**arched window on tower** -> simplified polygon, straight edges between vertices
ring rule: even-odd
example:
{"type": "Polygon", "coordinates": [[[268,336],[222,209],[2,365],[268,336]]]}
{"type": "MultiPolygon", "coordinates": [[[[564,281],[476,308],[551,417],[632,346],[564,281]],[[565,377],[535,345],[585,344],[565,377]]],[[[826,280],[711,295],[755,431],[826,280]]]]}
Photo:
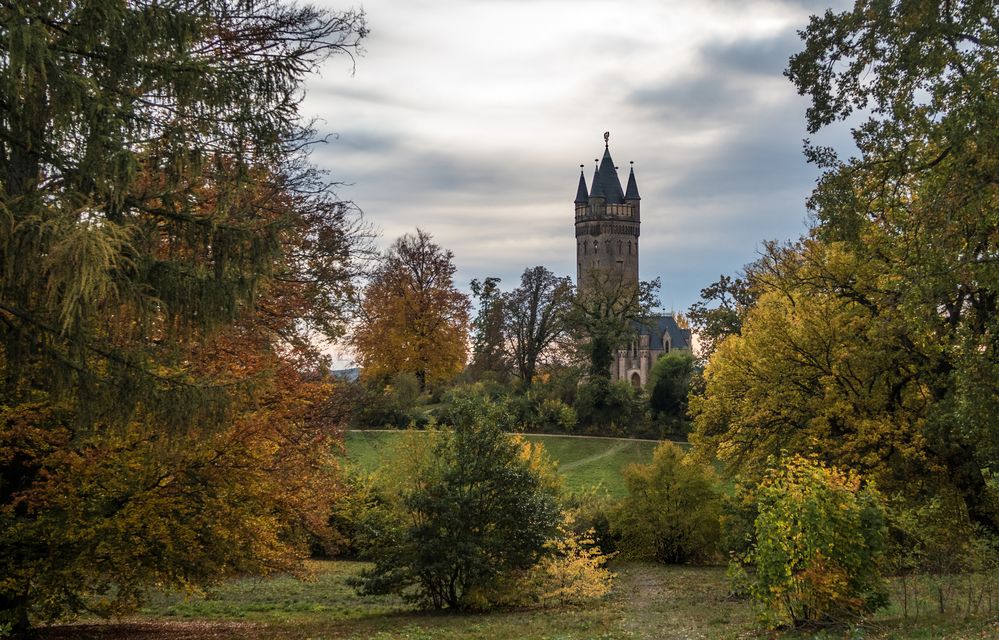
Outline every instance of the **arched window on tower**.
{"type": "Polygon", "coordinates": [[[594,252],[595,254],[598,253],[599,243],[599,241],[595,240],[594,241],[593,245],[594,247],[594,252]]]}
{"type": "Polygon", "coordinates": [[[628,255],[632,255],[632,243],[630,240],[628,243],[628,255]]]}
{"type": "Polygon", "coordinates": [[[618,251],[619,255],[623,253],[623,241],[619,240],[618,243],[618,251]]]}

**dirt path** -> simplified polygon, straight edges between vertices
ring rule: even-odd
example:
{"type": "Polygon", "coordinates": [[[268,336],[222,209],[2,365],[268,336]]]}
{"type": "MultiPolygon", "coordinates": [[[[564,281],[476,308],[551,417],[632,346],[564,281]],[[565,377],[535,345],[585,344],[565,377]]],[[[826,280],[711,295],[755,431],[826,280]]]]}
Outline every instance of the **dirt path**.
{"type": "Polygon", "coordinates": [[[751,608],[747,602],[728,598],[727,578],[723,567],[699,567],[667,566],[644,563],[622,563],[617,567],[619,578],[617,602],[620,609],[620,627],[627,637],[639,639],[686,640],[698,639],[713,640],[732,640],[742,638],[754,638],[751,608]]]}
{"type": "Polygon", "coordinates": [[[579,467],[608,456],[613,455],[627,447],[627,442],[620,442],[607,449],[597,454],[568,463],[559,466],[559,470],[564,471],[579,467]]]}

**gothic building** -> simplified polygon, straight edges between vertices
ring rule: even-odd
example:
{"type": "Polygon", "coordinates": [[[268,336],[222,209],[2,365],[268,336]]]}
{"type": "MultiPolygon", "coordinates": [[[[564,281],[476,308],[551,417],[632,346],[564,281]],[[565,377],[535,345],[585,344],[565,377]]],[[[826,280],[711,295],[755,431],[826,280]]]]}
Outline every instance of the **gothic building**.
{"type": "MultiPolygon", "coordinates": [[[[633,165],[630,170],[626,189],[622,189],[617,170],[609,151],[609,133],[604,133],[605,147],[603,156],[595,170],[591,185],[588,191],[582,166],[575,201],[575,229],[577,249],[577,287],[586,286],[587,280],[597,276],[603,281],[613,281],[637,288],[639,280],[639,246],[641,202],[633,165]]],[[[637,387],[647,383],[653,362],[670,351],[691,351],[691,333],[689,329],[680,329],[673,315],[659,315],[636,324],[634,341],[618,348],[611,372],[612,380],[627,380],[637,387]]]]}

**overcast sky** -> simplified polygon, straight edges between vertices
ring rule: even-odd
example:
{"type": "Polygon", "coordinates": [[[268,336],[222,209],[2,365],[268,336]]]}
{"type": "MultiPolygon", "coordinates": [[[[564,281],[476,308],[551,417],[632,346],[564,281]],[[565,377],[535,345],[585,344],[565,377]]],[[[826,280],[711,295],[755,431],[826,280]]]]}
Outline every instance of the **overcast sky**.
{"type": "MultiPolygon", "coordinates": [[[[641,278],[661,277],[663,308],[682,311],[696,301],[701,288],[753,260],[762,239],[794,239],[806,230],[805,201],[818,174],[801,156],[806,101],[782,75],[788,56],[801,48],[796,32],[828,2],[764,0],[632,0],[618,3],[577,0],[371,0],[364,3],[370,34],[354,69],[344,56],[333,60],[307,84],[306,115],[320,117],[319,131],[337,136],[315,150],[314,161],[343,183],[338,195],[354,201],[382,232],[381,247],[420,226],[455,253],[458,285],[465,289],[472,278],[501,277],[505,289],[515,286],[523,269],[540,263],[561,275],[575,275],[574,200],[580,164],[585,164],[588,184],[603,147],[602,132],[611,131],[610,151],[626,180],[628,162],[633,160],[642,198],[641,278]]],[[[848,140],[847,131],[835,131],[819,140],[841,146],[848,140]]]]}

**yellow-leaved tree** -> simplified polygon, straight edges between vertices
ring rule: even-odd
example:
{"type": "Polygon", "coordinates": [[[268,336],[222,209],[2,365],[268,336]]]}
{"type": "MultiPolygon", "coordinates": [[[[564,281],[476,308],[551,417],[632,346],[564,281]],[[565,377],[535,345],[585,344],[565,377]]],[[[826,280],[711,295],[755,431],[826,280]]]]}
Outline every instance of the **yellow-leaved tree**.
{"type": "Polygon", "coordinates": [[[768,458],[786,451],[816,454],[833,463],[862,471],[887,486],[920,491],[910,480],[917,475],[923,484],[946,481],[941,463],[935,461],[922,432],[928,403],[925,389],[911,363],[902,324],[886,321],[865,301],[876,296],[884,278],[842,244],[808,241],[786,248],[771,246],[754,278],[762,294],[744,320],[741,335],[733,335],[721,342],[705,370],[705,392],[690,400],[696,428],[692,438],[701,454],[715,455],[734,469],[758,478],[766,467],[768,458]],[[827,290],[829,282],[853,282],[851,296],[827,290]]]}
{"type": "Polygon", "coordinates": [[[467,353],[470,303],[467,296],[455,288],[453,254],[432,241],[432,235],[418,228],[415,234],[407,234],[396,240],[383,258],[364,292],[361,321],[354,331],[352,343],[366,379],[375,379],[399,373],[415,373],[422,391],[427,384],[448,379],[460,372],[466,363],[467,353]]]}

